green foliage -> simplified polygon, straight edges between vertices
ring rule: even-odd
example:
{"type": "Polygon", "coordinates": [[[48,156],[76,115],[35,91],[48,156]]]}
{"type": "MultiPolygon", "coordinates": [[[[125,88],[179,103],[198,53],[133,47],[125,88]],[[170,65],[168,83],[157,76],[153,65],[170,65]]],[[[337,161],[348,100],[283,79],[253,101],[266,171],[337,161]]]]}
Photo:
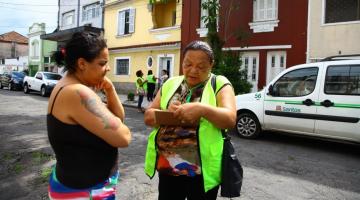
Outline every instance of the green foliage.
{"type": "Polygon", "coordinates": [[[18,163],[17,163],[13,166],[12,171],[15,172],[17,174],[21,173],[24,169],[24,167],[22,164],[18,163]]]}
{"type": "Polygon", "coordinates": [[[40,179],[41,183],[45,183],[48,182],[50,175],[52,171],[52,168],[51,167],[47,167],[43,169],[42,169],[40,173],[40,179]]]}
{"type": "Polygon", "coordinates": [[[213,69],[213,73],[227,77],[232,84],[234,88],[235,94],[240,94],[249,93],[252,87],[252,86],[247,80],[247,70],[244,69],[240,70],[241,62],[239,58],[239,53],[237,52],[227,52],[223,54],[223,58],[222,62],[216,65],[213,69]]]}
{"type": "Polygon", "coordinates": [[[48,154],[38,151],[34,152],[33,151],[31,155],[33,163],[34,164],[38,165],[50,160],[51,160],[51,158],[52,156],[48,154]]]}
{"type": "Polygon", "coordinates": [[[154,4],[158,2],[162,3],[166,3],[170,0],[149,0],[149,4],[154,4]]]}
{"type": "MultiPolygon", "coordinates": [[[[202,18],[204,21],[208,30],[206,40],[212,48],[214,53],[214,61],[213,73],[218,75],[222,75],[228,78],[232,84],[234,88],[235,94],[241,94],[250,92],[252,86],[247,80],[247,70],[240,70],[241,64],[239,53],[235,52],[223,52],[222,49],[225,43],[225,41],[221,39],[217,31],[218,25],[218,15],[220,7],[218,0],[209,0],[201,4],[202,8],[208,10],[209,15],[202,18]]],[[[243,39],[243,37],[236,37],[238,40],[243,39]]],[[[242,33],[239,29],[238,32],[242,33]]]]}
{"type": "Polygon", "coordinates": [[[127,100],[130,101],[134,101],[135,94],[133,92],[129,92],[127,96],[127,100]]]}

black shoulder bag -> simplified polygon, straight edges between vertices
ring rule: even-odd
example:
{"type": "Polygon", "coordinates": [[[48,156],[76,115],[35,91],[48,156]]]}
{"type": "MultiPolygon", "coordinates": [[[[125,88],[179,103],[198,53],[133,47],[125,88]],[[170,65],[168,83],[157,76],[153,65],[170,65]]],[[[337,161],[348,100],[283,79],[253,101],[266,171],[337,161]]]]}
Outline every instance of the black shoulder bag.
{"type": "MultiPolygon", "coordinates": [[[[235,197],[239,197],[242,185],[243,175],[243,169],[240,162],[237,157],[233,146],[231,142],[231,137],[227,134],[225,130],[221,129],[224,141],[223,147],[222,166],[222,171],[221,196],[230,198],[235,197]]],[[[211,84],[213,89],[216,96],[216,77],[215,75],[211,77],[211,84]]]]}

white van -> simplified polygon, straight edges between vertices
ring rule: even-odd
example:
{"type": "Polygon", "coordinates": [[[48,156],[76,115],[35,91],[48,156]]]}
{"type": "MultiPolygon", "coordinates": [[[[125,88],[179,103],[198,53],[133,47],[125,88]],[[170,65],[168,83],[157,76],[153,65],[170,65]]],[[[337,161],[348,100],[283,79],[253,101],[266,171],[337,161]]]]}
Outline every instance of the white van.
{"type": "Polygon", "coordinates": [[[360,142],[360,59],[348,60],[334,60],[330,58],[322,62],[313,63],[298,65],[287,69],[282,72],[261,91],[259,92],[241,95],[236,96],[237,112],[237,119],[236,130],[241,137],[248,138],[255,138],[264,130],[270,130],[336,139],[360,142]]]}

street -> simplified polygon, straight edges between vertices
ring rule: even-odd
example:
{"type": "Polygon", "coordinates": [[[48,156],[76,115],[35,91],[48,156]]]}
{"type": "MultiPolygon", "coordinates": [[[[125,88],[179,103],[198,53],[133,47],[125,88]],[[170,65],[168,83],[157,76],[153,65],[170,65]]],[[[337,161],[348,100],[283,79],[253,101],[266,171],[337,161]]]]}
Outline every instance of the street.
{"type": "MultiPolygon", "coordinates": [[[[291,200],[309,199],[322,200],[344,199],[349,200],[360,199],[360,145],[341,143],[287,135],[275,133],[267,133],[257,140],[246,140],[240,138],[231,132],[232,140],[244,169],[244,178],[241,197],[236,199],[248,200],[252,199],[291,200]]],[[[20,91],[10,91],[2,89],[0,93],[0,199],[21,199],[25,200],[40,199],[47,199],[47,178],[52,166],[55,162],[53,152],[49,145],[46,128],[46,115],[48,99],[34,93],[26,94],[20,91]]],[[[143,172],[144,157],[147,141],[147,137],[151,130],[143,124],[143,114],[137,112],[135,108],[125,107],[126,117],[125,122],[132,132],[132,142],[128,148],[119,149],[119,161],[120,179],[117,189],[117,199],[132,200],[157,200],[157,175],[152,181],[143,172]]],[[[227,198],[217,198],[223,200],[227,198]]]]}

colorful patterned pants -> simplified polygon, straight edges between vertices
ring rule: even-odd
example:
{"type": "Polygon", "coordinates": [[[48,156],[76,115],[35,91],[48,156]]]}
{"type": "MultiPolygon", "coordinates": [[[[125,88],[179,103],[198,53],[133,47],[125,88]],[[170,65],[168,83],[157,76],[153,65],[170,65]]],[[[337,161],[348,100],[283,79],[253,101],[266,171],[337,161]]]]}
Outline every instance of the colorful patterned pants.
{"type": "Polygon", "coordinates": [[[116,189],[117,181],[118,183],[119,172],[117,172],[110,177],[104,182],[90,188],[84,189],[73,189],[66,186],[62,184],[57,180],[55,170],[55,166],[50,176],[48,191],[49,197],[52,200],[109,200],[115,200],[116,189]]]}

